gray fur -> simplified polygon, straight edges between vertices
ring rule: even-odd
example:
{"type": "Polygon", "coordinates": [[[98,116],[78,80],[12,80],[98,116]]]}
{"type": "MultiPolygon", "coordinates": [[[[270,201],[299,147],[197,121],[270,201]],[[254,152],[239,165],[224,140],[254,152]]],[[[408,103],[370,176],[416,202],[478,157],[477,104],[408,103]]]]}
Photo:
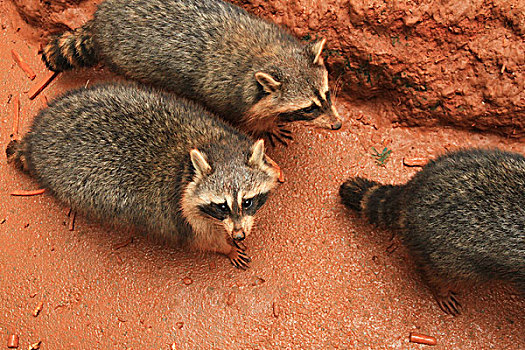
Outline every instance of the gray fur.
{"type": "Polygon", "coordinates": [[[190,243],[200,248],[228,253],[224,241],[231,240],[219,221],[205,215],[197,209],[197,204],[207,202],[209,196],[233,195],[260,188],[263,183],[269,190],[275,185],[276,173],[264,163],[248,165],[252,152],[253,142],[194,103],[162,93],[133,86],[104,85],[70,92],[55,100],[37,115],[29,132],[21,142],[11,144],[7,150],[9,159],[24,166],[39,183],[72,208],[104,222],[113,222],[133,226],[169,241],[190,243]],[[195,170],[190,159],[190,151],[195,149],[204,156],[212,170],[201,177],[195,170]],[[186,197],[186,208],[181,202],[186,197]]]}
{"type": "MultiPolygon", "coordinates": [[[[393,186],[376,186],[361,179],[350,179],[340,188],[343,201],[349,206],[362,211],[371,222],[382,224],[397,229],[403,240],[417,260],[426,280],[432,287],[439,301],[447,296],[447,291],[454,288],[461,281],[479,282],[496,279],[513,283],[521,292],[525,294],[525,157],[519,154],[493,150],[471,149],[450,153],[431,161],[405,185],[393,186]],[[363,189],[369,188],[369,193],[363,194],[363,189]],[[357,204],[359,196],[361,203],[357,204]]],[[[454,314],[458,312],[453,304],[459,305],[452,292],[452,303],[439,304],[444,310],[454,314]]]]}
{"type": "MultiPolygon", "coordinates": [[[[84,50],[87,55],[94,55],[113,70],[131,78],[161,87],[202,103],[208,108],[234,124],[241,125],[248,131],[259,135],[261,130],[272,131],[277,125],[269,126],[264,118],[276,118],[279,113],[300,109],[299,104],[312,100],[324,86],[323,77],[326,72],[322,59],[315,63],[315,50],[323,45],[304,45],[286,31],[274,24],[253,16],[235,5],[219,0],[106,0],[100,4],[93,20],[83,27],[82,35],[66,33],[79,39],[79,48],[85,42],[90,43],[90,50],[84,50]],[[265,92],[263,86],[254,78],[257,72],[267,73],[283,85],[274,93],[265,92]],[[256,110],[250,110],[266,96],[269,101],[256,110]],[[256,121],[248,120],[255,113],[256,121]]],[[[61,49],[54,38],[44,51],[44,60],[52,70],[61,70],[83,65],[83,61],[92,63],[96,58],[77,59],[73,58],[65,59],[56,51],[61,51],[66,57],[74,51],[61,49]],[[60,64],[58,60],[65,62],[69,65],[60,64]]],[[[322,105],[318,115],[309,115],[320,126],[337,129],[342,125],[328,98],[321,101],[322,105]]],[[[295,115],[296,120],[306,120],[306,117],[295,115]]],[[[288,118],[277,123],[289,122],[288,118]]],[[[76,50],[82,57],[82,50],[76,50]]]]}

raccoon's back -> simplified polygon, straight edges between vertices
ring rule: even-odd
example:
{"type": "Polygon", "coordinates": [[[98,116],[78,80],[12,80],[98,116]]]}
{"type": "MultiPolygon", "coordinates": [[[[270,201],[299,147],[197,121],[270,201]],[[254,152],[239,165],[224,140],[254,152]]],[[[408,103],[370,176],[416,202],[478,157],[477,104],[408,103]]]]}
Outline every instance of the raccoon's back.
{"type": "Polygon", "coordinates": [[[218,121],[200,107],[190,102],[160,93],[131,86],[116,86],[111,85],[73,91],[54,101],[36,117],[30,132],[23,140],[29,171],[43,186],[55,194],[61,201],[71,204],[74,208],[103,220],[118,218],[126,223],[140,227],[155,222],[159,231],[167,230],[176,218],[169,216],[178,212],[179,199],[184,185],[188,180],[183,177],[184,168],[189,162],[189,152],[192,148],[215,142],[236,142],[248,148],[249,141],[231,128],[218,121]]]}
{"type": "Polygon", "coordinates": [[[252,70],[254,65],[252,61],[282,51],[286,60],[293,59],[292,53],[300,46],[295,38],[274,24],[255,17],[235,5],[219,0],[200,1],[196,0],[107,0],[99,5],[93,25],[94,39],[104,62],[115,71],[134,79],[154,84],[203,103],[209,108],[223,114],[242,114],[250,107],[244,104],[243,85],[247,84],[244,80],[248,75],[250,84],[254,84],[252,70]]]}
{"type": "Polygon", "coordinates": [[[436,271],[454,271],[461,277],[483,276],[514,281],[525,290],[525,156],[494,150],[466,150],[443,156],[430,163],[407,183],[405,190],[406,201],[403,222],[405,235],[404,239],[413,252],[422,256],[426,262],[436,271]]]}

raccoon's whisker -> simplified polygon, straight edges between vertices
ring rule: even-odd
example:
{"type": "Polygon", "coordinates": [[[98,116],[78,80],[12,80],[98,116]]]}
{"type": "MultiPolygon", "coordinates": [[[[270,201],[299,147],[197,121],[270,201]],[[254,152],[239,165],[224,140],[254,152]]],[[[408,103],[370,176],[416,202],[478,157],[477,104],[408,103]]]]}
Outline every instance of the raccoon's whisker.
{"type": "Polygon", "coordinates": [[[334,105],[337,101],[338,94],[340,91],[342,87],[343,83],[343,76],[341,73],[336,80],[334,84],[334,86],[332,90],[333,100],[334,105]]]}

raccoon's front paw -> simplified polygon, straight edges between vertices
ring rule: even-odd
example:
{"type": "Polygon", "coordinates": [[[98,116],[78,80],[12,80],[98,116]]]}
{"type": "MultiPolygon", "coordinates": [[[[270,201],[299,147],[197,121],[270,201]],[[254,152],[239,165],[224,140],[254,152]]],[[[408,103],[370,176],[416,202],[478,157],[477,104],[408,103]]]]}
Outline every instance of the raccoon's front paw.
{"type": "Polygon", "coordinates": [[[453,316],[457,316],[461,313],[462,307],[457,298],[455,293],[452,291],[447,291],[447,293],[441,294],[435,294],[435,298],[439,306],[444,312],[453,316]]]}
{"type": "Polygon", "coordinates": [[[293,139],[294,138],[290,135],[292,134],[290,130],[283,128],[286,126],[281,124],[276,126],[278,127],[274,130],[268,132],[265,134],[273,148],[275,145],[274,139],[279,142],[285,146],[288,146],[288,141],[293,139]]]}
{"type": "Polygon", "coordinates": [[[237,268],[243,269],[244,270],[248,268],[251,261],[251,259],[246,255],[245,250],[239,247],[232,247],[231,253],[227,254],[227,255],[233,265],[237,268]]]}

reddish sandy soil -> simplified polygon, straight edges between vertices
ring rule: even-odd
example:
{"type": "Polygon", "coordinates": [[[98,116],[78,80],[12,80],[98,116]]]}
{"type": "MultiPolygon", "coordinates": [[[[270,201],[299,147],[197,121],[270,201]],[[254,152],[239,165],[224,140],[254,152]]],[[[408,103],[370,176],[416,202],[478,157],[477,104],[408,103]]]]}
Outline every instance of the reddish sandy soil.
{"type": "MultiPolygon", "coordinates": [[[[18,334],[21,348],[27,349],[29,344],[42,341],[41,349],[421,349],[429,346],[408,343],[409,332],[419,332],[437,337],[437,349],[525,349],[525,302],[512,288],[496,283],[464,290],[461,295],[465,310],[459,317],[446,316],[438,307],[417,273],[406,249],[388,232],[372,227],[341,206],[337,189],[346,177],[358,174],[388,183],[403,183],[419,169],[403,166],[403,157],[431,158],[449,149],[467,146],[496,146],[503,149],[525,153],[525,141],[445,128],[429,129],[396,127],[375,117],[386,113],[373,104],[358,105],[340,100],[337,104],[347,124],[338,132],[319,131],[299,125],[293,127],[295,139],[288,148],[278,147],[269,153],[285,170],[287,181],[278,188],[260,213],[257,228],[247,241],[253,262],[247,271],[235,270],[223,256],[162,247],[134,233],[117,231],[77,217],[74,231],[68,231],[68,209],[47,195],[32,197],[13,197],[8,194],[14,190],[39,188],[35,182],[6,164],[5,155],[0,156],[0,349],[7,348],[8,335],[18,334]],[[371,147],[393,149],[386,166],[378,166],[370,155],[371,147]],[[44,307],[36,318],[31,314],[41,301],[44,307]]],[[[29,101],[27,91],[48,73],[37,54],[38,43],[28,38],[36,36],[9,5],[0,1],[0,141],[2,154],[13,130],[14,96],[20,96],[20,135],[26,131],[33,117],[42,106],[41,97],[29,101]],[[36,72],[36,80],[30,81],[10,56],[14,48],[36,72]]],[[[69,88],[117,79],[106,70],[100,68],[59,75],[43,92],[50,99],[69,88]]]]}

